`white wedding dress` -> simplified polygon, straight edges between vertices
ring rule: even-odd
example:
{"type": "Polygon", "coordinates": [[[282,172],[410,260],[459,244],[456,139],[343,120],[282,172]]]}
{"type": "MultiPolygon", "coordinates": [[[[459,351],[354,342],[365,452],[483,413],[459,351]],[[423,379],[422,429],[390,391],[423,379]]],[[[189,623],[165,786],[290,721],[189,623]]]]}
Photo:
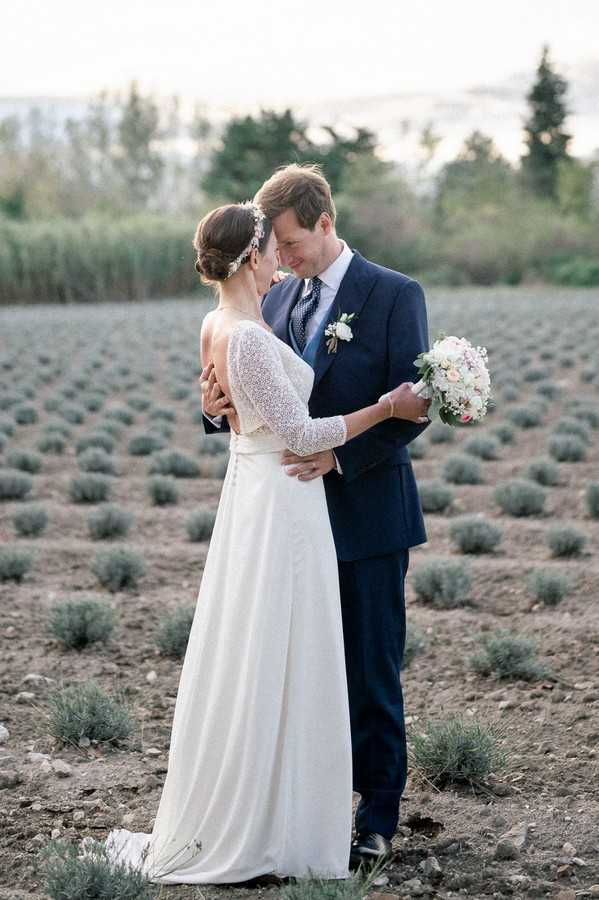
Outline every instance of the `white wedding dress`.
{"type": "Polygon", "coordinates": [[[254,321],[240,320],[230,334],[227,363],[231,396],[239,416],[240,434],[231,433],[231,453],[180,679],[172,729],[167,775],[151,835],[115,828],[105,842],[111,857],[140,866],[154,883],[236,883],[267,873],[289,876],[348,878],[352,808],[351,740],[336,556],[321,477],[304,483],[286,474],[280,455],[285,447],[303,455],[344,444],[347,434],[342,416],[310,420],[307,407],[314,376],[312,368],[285,344],[254,321]]]}

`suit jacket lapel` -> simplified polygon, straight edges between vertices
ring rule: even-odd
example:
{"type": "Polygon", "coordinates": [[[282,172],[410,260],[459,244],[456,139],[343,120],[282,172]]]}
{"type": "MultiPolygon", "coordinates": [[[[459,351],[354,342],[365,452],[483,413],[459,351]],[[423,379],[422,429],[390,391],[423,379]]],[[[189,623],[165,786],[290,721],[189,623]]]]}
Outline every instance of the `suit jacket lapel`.
{"type": "Polygon", "coordinates": [[[281,288],[280,295],[280,301],[276,308],[276,312],[270,324],[276,336],[291,346],[289,334],[289,322],[292,309],[298,299],[304,284],[304,280],[291,277],[285,280],[281,288]]]}
{"type": "Polygon", "coordinates": [[[373,287],[376,276],[369,271],[366,261],[356,250],[354,256],[343,278],[328,315],[323,323],[320,342],[317,349],[314,364],[315,375],[314,386],[320,381],[336,358],[343,354],[343,342],[339,341],[337,353],[329,353],[324,336],[324,331],[329,323],[337,319],[339,313],[355,313],[355,318],[351,325],[354,335],[354,339],[359,339],[359,315],[373,287]]]}
{"type": "Polygon", "coordinates": [[[336,308],[336,299],[330,305],[316,331],[307,344],[301,357],[314,368],[316,355],[321,342],[324,340],[324,332],[328,324],[334,317],[334,312],[336,308]]]}

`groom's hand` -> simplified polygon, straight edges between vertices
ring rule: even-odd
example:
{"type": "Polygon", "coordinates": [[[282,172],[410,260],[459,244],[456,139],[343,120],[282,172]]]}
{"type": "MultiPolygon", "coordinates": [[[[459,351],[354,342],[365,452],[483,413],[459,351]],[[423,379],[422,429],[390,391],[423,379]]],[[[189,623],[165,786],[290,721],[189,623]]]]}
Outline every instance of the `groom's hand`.
{"type": "Polygon", "coordinates": [[[286,469],[288,476],[297,476],[300,481],[308,481],[326,474],[330,471],[336,468],[335,458],[332,450],[327,450],[315,453],[308,456],[298,456],[289,450],[285,450],[282,456],[282,465],[289,468],[286,469]]]}
{"type": "Polygon", "coordinates": [[[202,408],[204,413],[211,418],[215,418],[222,415],[229,416],[236,416],[236,411],[230,399],[223,393],[217,380],[213,362],[204,368],[199,379],[202,396],[202,408]]]}

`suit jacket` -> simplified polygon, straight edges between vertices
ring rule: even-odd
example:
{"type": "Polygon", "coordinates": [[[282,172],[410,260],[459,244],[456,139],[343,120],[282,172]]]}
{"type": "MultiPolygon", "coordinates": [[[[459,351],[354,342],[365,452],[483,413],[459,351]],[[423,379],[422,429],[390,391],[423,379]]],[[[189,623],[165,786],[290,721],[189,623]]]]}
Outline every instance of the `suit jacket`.
{"type": "MultiPolygon", "coordinates": [[[[415,358],[429,348],[426,308],[422,289],[416,281],[402,274],[370,262],[355,251],[329,312],[303,355],[313,366],[316,375],[308,409],[312,417],[326,417],[339,414],[345,415],[376,402],[380,395],[406,381],[416,381],[415,358]],[[338,341],[337,353],[328,353],[324,334],[327,324],[337,318],[339,313],[356,313],[351,325],[354,337],[350,342],[338,341]]],[[[344,474],[332,471],[323,478],[338,560],[348,561],[390,554],[426,541],[422,511],[407,446],[427,426],[391,418],[334,449],[344,474]]],[[[291,311],[303,288],[303,279],[289,277],[265,294],[262,308],[263,316],[278,337],[290,345],[289,320],[291,311]]],[[[215,427],[204,418],[206,432],[213,432],[215,427]]]]}

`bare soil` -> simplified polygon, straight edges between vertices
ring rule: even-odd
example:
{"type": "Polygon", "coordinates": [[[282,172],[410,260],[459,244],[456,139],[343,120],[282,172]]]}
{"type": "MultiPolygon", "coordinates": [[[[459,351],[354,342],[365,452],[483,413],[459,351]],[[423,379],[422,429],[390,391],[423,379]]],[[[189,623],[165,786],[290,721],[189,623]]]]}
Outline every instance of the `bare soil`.
{"type": "MultiPolygon", "coordinates": [[[[450,610],[433,609],[417,602],[408,577],[408,619],[426,635],[427,646],[403,674],[408,734],[428,720],[456,713],[502,726],[508,765],[494,776],[488,788],[435,789],[411,769],[386,884],[376,889],[383,900],[420,894],[410,879],[420,878],[424,897],[587,897],[599,895],[599,523],[585,513],[584,486],[599,477],[599,432],[594,432],[586,463],[559,464],[564,484],[547,490],[546,513],[526,520],[504,516],[493,502],[494,485],[505,478],[523,475],[530,458],[542,452],[555,420],[568,412],[568,399],[580,389],[577,367],[563,373],[564,395],[553,404],[541,427],[516,431],[515,444],[502,448],[501,460],[483,463],[484,485],[454,487],[456,500],[449,513],[427,516],[428,544],[411,551],[411,572],[431,556],[461,557],[448,539],[448,525],[457,514],[483,512],[502,527],[504,539],[494,554],[467,558],[473,575],[472,605],[450,610]],[[506,627],[537,638],[540,655],[556,676],[543,682],[502,682],[475,674],[468,663],[480,633],[506,627]],[[536,604],[526,588],[526,576],[535,567],[568,570],[577,582],[573,592],[555,609],[536,604]],[[543,535],[555,520],[577,524],[589,538],[583,557],[565,561],[551,559],[543,535]],[[499,836],[521,824],[528,826],[528,841],[515,860],[494,858],[499,836]],[[430,879],[419,866],[431,854],[440,862],[441,876],[430,879]]],[[[34,476],[32,498],[46,506],[51,523],[39,539],[16,538],[11,516],[23,503],[5,502],[0,505],[0,540],[34,549],[34,566],[22,583],[0,582],[0,720],[11,732],[0,753],[0,899],[39,900],[45,896],[37,854],[52,833],[75,840],[89,835],[102,840],[113,826],[150,832],[164,779],[181,661],[161,657],[154,642],[157,625],[169,610],[195,603],[208,546],[187,541],[185,519],[200,506],[217,507],[221,481],[205,478],[178,480],[181,499],[177,507],[153,508],[144,492],[148,460],[126,454],[127,436],[143,424],[144,414],[137,414],[137,425],[126,429],[114,455],[119,467],[111,500],[132,511],[136,521],[126,543],[142,553],[148,569],[137,590],[108,595],[90,571],[95,554],[108,543],[90,541],[85,523],[92,508],[68,500],[68,482],[78,472],[74,447],[63,456],[44,455],[43,472],[34,476]],[[55,686],[92,679],[126,698],[140,726],[125,748],[61,746],[48,735],[46,695],[55,686]],[[57,599],[103,594],[119,615],[116,635],[112,643],[78,653],[66,650],[46,631],[46,612],[57,599]],[[70,763],[72,776],[44,775],[40,762],[29,758],[31,751],[70,763]],[[23,681],[32,672],[49,682],[23,681]],[[34,692],[34,700],[18,698],[22,691],[34,692]]],[[[278,897],[278,887],[174,887],[162,890],[161,897],[218,899],[278,897]]],[[[173,445],[196,453],[201,428],[190,421],[189,405],[170,400],[160,379],[152,389],[154,402],[178,409],[173,445]]],[[[470,435],[462,429],[453,444],[429,445],[426,458],[413,462],[418,479],[440,477],[444,459],[470,435]]],[[[43,411],[42,402],[56,390],[56,385],[42,389],[34,401],[41,413],[38,424],[20,427],[6,447],[32,448],[50,414],[43,411]]],[[[76,437],[92,429],[99,412],[74,429],[76,437]]],[[[489,427],[504,419],[502,408],[489,417],[489,427]]],[[[168,364],[165,347],[160,352],[163,374],[168,364]]]]}

